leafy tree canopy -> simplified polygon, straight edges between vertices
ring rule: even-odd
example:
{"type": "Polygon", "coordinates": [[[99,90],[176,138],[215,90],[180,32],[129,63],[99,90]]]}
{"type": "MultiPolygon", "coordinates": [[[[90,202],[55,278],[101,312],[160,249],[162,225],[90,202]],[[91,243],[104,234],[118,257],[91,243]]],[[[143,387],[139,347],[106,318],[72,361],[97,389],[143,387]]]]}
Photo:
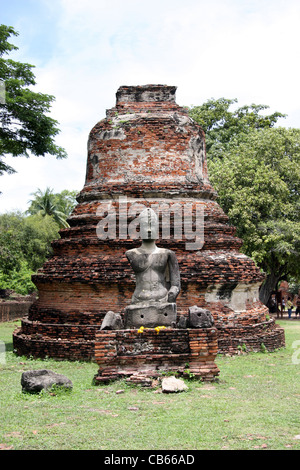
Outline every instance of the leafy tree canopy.
{"type": "Polygon", "coordinates": [[[76,191],[63,190],[61,193],[53,194],[53,190],[47,188],[44,192],[39,189],[34,194],[35,198],[31,202],[30,207],[26,214],[19,212],[12,212],[0,215],[0,289],[12,289],[21,294],[26,294],[35,290],[35,286],[31,281],[31,275],[42,267],[48,256],[52,254],[51,242],[60,237],[60,228],[68,225],[66,221],[76,203],[76,191]]]}
{"type": "Polygon", "coordinates": [[[48,256],[52,254],[51,244],[52,240],[59,238],[59,227],[52,217],[39,215],[26,216],[18,212],[6,213],[0,216],[0,289],[12,289],[21,294],[26,294],[35,290],[35,286],[31,281],[31,276],[36,270],[42,266],[48,256]]]}
{"type": "Polygon", "coordinates": [[[192,118],[200,124],[206,134],[206,143],[207,157],[212,158],[221,157],[224,151],[228,146],[233,138],[237,139],[240,136],[243,140],[243,135],[254,130],[264,129],[272,127],[277,123],[278,119],[286,117],[284,114],[277,112],[267,115],[263,113],[269,106],[255,104],[242,106],[232,110],[231,108],[238,102],[237,99],[231,99],[221,98],[219,99],[211,99],[199,106],[193,106],[189,111],[192,118]]]}
{"type": "Polygon", "coordinates": [[[66,154],[65,150],[55,144],[54,140],[59,131],[57,126],[58,122],[48,116],[54,97],[51,95],[33,92],[29,87],[36,85],[35,77],[32,71],[34,66],[26,63],[21,63],[3,57],[18,48],[7,40],[12,36],[17,36],[18,34],[12,27],[4,25],[0,25],[0,81],[1,89],[5,91],[4,99],[0,99],[0,119],[1,123],[0,132],[0,175],[6,172],[12,173],[16,171],[4,162],[4,158],[8,155],[29,157],[30,153],[37,156],[53,155],[59,158],[65,158],[66,154]]]}
{"type": "Polygon", "coordinates": [[[267,107],[253,105],[240,108],[233,112],[229,112],[229,106],[237,101],[222,99],[208,102],[201,106],[190,110],[191,116],[201,124],[206,121],[206,130],[208,166],[211,183],[218,192],[218,200],[231,222],[237,229],[237,235],[244,240],[242,251],[254,259],[267,275],[260,292],[261,299],[265,304],[280,280],[300,279],[300,224],[299,220],[300,204],[300,129],[288,129],[274,126],[278,118],[284,116],[278,112],[264,117],[258,112],[267,107]]]}

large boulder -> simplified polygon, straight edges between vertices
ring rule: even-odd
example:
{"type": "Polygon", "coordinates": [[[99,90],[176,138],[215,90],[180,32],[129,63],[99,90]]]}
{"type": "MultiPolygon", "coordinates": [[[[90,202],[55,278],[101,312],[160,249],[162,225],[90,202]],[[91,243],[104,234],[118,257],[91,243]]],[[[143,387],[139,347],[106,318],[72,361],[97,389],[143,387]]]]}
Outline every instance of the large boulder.
{"type": "Polygon", "coordinates": [[[73,385],[70,379],[65,376],[46,369],[40,370],[30,370],[23,373],[21,379],[21,383],[23,391],[34,393],[39,392],[44,389],[50,389],[53,385],[66,388],[67,389],[72,389],[73,385]]]}

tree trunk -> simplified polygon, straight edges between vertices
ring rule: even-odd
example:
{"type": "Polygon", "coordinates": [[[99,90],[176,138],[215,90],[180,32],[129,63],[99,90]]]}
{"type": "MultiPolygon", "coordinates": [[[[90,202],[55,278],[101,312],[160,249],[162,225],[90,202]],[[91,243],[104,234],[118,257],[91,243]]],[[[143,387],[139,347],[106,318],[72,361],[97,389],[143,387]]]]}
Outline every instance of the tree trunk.
{"type": "Polygon", "coordinates": [[[278,282],[280,278],[280,274],[271,273],[269,274],[268,274],[265,280],[260,289],[259,294],[259,298],[262,303],[266,305],[267,305],[271,295],[273,291],[275,291],[278,282]]]}

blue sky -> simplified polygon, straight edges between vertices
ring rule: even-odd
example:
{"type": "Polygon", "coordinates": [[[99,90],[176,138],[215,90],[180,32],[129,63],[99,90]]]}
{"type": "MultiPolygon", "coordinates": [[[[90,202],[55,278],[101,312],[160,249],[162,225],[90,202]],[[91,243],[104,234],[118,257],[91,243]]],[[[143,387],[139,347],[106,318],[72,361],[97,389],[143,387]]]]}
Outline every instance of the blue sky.
{"type": "Polygon", "coordinates": [[[6,160],[18,171],[13,175],[0,176],[0,213],[16,209],[26,210],[30,196],[37,188],[51,187],[56,192],[67,189],[80,191],[84,185],[86,165],[88,134],[92,127],[105,116],[105,111],[115,105],[115,94],[119,86],[161,83],[177,86],[176,100],[179,105],[198,105],[211,98],[237,98],[239,105],[256,103],[269,105],[269,112],[279,111],[289,116],[279,124],[289,127],[300,127],[299,79],[300,75],[299,45],[300,33],[300,1],[296,0],[155,0],[148,1],[121,0],[0,0],[0,23],[13,26],[20,35],[10,40],[20,48],[10,58],[35,65],[36,91],[54,95],[56,99],[50,115],[59,122],[60,132],[56,142],[67,150],[68,159],[63,161],[51,157],[11,158],[6,160]]]}

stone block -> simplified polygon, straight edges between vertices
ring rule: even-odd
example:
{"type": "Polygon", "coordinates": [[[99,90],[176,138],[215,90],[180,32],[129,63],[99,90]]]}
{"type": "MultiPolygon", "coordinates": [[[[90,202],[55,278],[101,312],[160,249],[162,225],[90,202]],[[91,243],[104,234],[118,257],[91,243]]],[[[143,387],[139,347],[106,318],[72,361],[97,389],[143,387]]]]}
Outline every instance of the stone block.
{"type": "Polygon", "coordinates": [[[191,328],[210,328],[213,326],[214,322],[213,316],[209,310],[198,307],[196,305],[189,308],[189,312],[188,325],[191,328]]]}
{"type": "Polygon", "coordinates": [[[131,305],[127,307],[126,306],[124,318],[125,328],[138,328],[142,326],[146,327],[151,328],[158,326],[175,326],[176,322],[177,312],[175,303],[146,303],[142,305],[131,305]]]}
{"type": "Polygon", "coordinates": [[[112,311],[107,312],[107,313],[104,318],[101,326],[101,330],[114,330],[123,328],[123,323],[122,318],[120,314],[117,314],[112,311]]]}

